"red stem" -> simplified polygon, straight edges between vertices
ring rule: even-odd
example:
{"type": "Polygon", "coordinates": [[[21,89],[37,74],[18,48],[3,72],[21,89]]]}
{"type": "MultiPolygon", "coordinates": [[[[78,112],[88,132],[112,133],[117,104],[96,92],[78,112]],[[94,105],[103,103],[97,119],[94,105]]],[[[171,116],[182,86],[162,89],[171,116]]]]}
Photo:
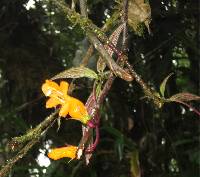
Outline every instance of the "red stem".
{"type": "Polygon", "coordinates": [[[190,105],[184,102],[175,100],[177,101],[174,101],[182,104],[186,106],[191,109],[192,109],[193,113],[194,112],[199,116],[200,116],[200,112],[196,109],[194,108],[190,105]]]}
{"type": "Polygon", "coordinates": [[[88,148],[84,151],[87,153],[91,153],[95,150],[97,145],[98,145],[100,137],[99,128],[99,126],[96,126],[96,137],[95,142],[91,145],[92,146],[88,148]]]}

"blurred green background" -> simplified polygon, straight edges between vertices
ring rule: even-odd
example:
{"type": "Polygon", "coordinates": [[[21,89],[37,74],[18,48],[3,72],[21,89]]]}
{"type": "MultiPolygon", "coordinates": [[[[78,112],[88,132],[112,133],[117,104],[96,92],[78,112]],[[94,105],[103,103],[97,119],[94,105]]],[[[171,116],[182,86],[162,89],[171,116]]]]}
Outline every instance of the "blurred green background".
{"type": "MultiPolygon", "coordinates": [[[[22,159],[18,162],[10,173],[10,177],[116,177],[138,177],[139,173],[145,177],[198,177],[200,161],[199,134],[199,116],[184,106],[173,103],[167,104],[160,110],[156,109],[153,104],[145,99],[140,99],[144,96],[141,89],[136,82],[128,83],[120,79],[116,79],[108,96],[101,107],[101,139],[89,165],[85,165],[83,161],[72,161],[68,163],[69,159],[54,161],[48,159],[46,155],[50,147],[62,146],[67,143],[76,145],[81,137],[81,126],[79,122],[62,120],[61,129],[57,132],[57,124],[51,128],[37,145],[22,159]]],[[[41,91],[41,85],[45,80],[66,69],[79,64],[89,45],[84,33],[78,26],[73,26],[53,4],[50,0],[0,0],[0,7],[0,167],[16,153],[9,151],[6,145],[12,137],[22,135],[29,129],[40,123],[52,110],[45,110],[45,99],[41,91]]],[[[165,0],[159,1],[149,0],[151,8],[152,18],[150,26],[153,35],[149,35],[146,28],[139,37],[129,26],[129,37],[128,41],[129,51],[129,61],[146,82],[149,85],[158,90],[161,82],[171,72],[175,73],[167,83],[166,96],[168,97],[176,93],[186,91],[199,95],[200,91],[199,70],[200,63],[199,59],[200,55],[198,43],[199,31],[199,19],[200,12],[198,0],[165,0]]],[[[114,11],[117,3],[113,1],[101,0],[88,0],[89,17],[97,26],[101,27],[114,11]]],[[[77,88],[72,94],[85,102],[92,89],[92,81],[87,79],[76,79],[77,88]]],[[[96,60],[98,56],[96,51],[88,66],[96,71],[96,60]]],[[[191,106],[198,107],[198,103],[192,102],[191,106]]]]}

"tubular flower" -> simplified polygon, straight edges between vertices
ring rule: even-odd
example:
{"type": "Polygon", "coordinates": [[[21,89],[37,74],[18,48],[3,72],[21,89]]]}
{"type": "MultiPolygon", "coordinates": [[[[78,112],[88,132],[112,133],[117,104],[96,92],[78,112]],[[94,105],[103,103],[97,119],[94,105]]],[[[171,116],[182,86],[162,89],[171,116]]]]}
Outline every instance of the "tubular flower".
{"type": "Polygon", "coordinates": [[[51,97],[47,100],[46,104],[46,108],[51,108],[55,107],[59,105],[61,106],[61,108],[59,112],[59,116],[64,117],[65,117],[69,114],[73,120],[74,119],[82,121],[85,125],[90,118],[87,112],[86,108],[83,103],[79,100],[75,98],[70,96],[67,94],[69,85],[67,82],[63,81],[60,82],[60,87],[57,83],[50,80],[46,80],[46,81],[42,86],[42,90],[45,95],[46,96],[51,97]]]}
{"type": "Polygon", "coordinates": [[[48,157],[54,160],[56,160],[67,157],[67,158],[71,158],[72,160],[76,158],[76,155],[78,147],[77,146],[73,146],[71,145],[69,146],[63,147],[52,149],[50,153],[48,153],[48,157]]]}

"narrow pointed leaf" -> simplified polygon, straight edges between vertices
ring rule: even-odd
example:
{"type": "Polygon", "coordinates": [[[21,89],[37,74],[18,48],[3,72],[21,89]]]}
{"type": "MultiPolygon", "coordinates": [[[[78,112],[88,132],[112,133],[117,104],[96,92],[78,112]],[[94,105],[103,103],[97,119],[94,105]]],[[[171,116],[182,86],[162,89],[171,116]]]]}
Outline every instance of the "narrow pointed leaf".
{"type": "MultiPolygon", "coordinates": [[[[112,46],[116,46],[118,42],[119,37],[123,29],[125,24],[121,24],[110,36],[109,38],[110,42],[114,45],[112,46]]],[[[101,57],[100,56],[97,62],[97,71],[99,72],[103,72],[106,67],[106,63],[104,59],[101,57]]],[[[112,57],[112,56],[114,52],[111,48],[108,47],[108,45],[104,45],[105,48],[111,57],[112,57]]]]}
{"type": "Polygon", "coordinates": [[[84,67],[74,67],[72,68],[71,68],[60,73],[56,75],[52,78],[51,79],[53,80],[67,78],[80,78],[85,77],[93,79],[96,79],[98,77],[96,73],[92,70],[88,68],[84,67]]]}
{"type": "Polygon", "coordinates": [[[168,80],[173,74],[174,73],[170,73],[162,82],[160,86],[160,92],[162,96],[163,98],[164,96],[165,91],[166,87],[166,84],[168,80]]]}
{"type": "Polygon", "coordinates": [[[195,100],[197,100],[195,101],[200,100],[200,96],[195,95],[190,93],[184,92],[183,93],[179,93],[174,95],[169,98],[170,101],[177,101],[186,102],[195,100]]]}
{"type": "Polygon", "coordinates": [[[124,152],[124,138],[123,137],[118,139],[117,139],[115,143],[115,146],[117,150],[120,162],[123,158],[124,152]]]}
{"type": "Polygon", "coordinates": [[[180,103],[186,106],[191,109],[192,109],[192,111],[196,113],[196,114],[200,116],[200,111],[196,109],[187,103],[187,102],[191,101],[195,101],[196,99],[196,101],[200,100],[200,96],[195,95],[190,93],[184,92],[186,93],[179,93],[172,96],[168,99],[167,99],[168,101],[180,103]]]}

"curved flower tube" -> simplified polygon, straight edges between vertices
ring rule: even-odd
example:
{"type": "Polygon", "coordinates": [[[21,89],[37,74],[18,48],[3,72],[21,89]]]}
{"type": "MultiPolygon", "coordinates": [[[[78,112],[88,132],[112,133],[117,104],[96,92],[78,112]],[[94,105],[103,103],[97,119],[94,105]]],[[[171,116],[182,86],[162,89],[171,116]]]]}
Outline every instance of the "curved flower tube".
{"type": "Polygon", "coordinates": [[[42,86],[42,90],[45,95],[45,96],[50,97],[47,101],[46,104],[46,108],[51,108],[55,107],[59,105],[61,106],[59,113],[59,116],[64,117],[65,117],[69,114],[71,116],[71,120],[72,119],[78,120],[85,124],[90,120],[90,116],[89,116],[85,106],[84,105],[81,101],[75,98],[70,96],[67,94],[69,85],[67,82],[63,81],[60,82],[60,85],[59,85],[55,82],[50,80],[46,80],[46,81],[42,86]]]}
{"type": "Polygon", "coordinates": [[[57,160],[63,158],[68,158],[72,159],[72,160],[76,158],[77,151],[78,147],[70,145],[70,146],[63,147],[52,149],[50,153],[48,153],[48,157],[54,160],[57,160]]]}

